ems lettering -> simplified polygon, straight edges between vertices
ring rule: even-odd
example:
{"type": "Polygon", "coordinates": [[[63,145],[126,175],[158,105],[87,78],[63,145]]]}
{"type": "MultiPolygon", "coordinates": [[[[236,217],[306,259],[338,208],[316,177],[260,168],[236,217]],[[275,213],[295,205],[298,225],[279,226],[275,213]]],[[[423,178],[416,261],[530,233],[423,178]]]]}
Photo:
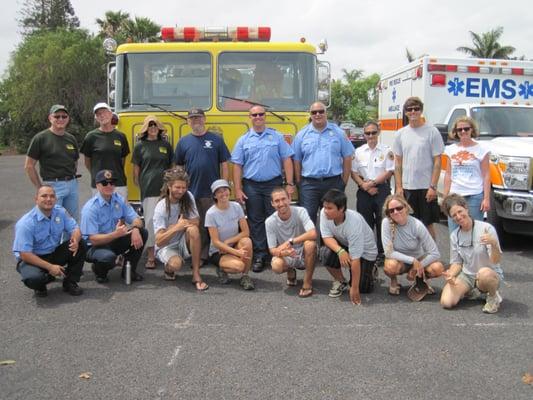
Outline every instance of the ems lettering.
{"type": "Polygon", "coordinates": [[[507,100],[513,99],[516,95],[516,82],[511,79],[506,79],[502,81],[498,78],[493,80],[476,78],[466,78],[466,97],[485,98],[503,98],[507,100]]]}

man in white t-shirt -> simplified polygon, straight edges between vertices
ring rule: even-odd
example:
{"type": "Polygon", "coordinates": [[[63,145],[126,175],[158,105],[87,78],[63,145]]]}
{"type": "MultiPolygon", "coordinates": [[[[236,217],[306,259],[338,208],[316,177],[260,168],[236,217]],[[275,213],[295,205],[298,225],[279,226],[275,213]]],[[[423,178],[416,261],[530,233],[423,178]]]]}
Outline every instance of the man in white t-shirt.
{"type": "Polygon", "coordinates": [[[273,190],[271,194],[271,203],[276,212],[266,219],[265,226],[269,251],[272,256],[271,267],[276,274],[287,273],[287,286],[295,286],[297,282],[297,276],[296,269],[305,269],[302,287],[299,292],[299,296],[303,298],[311,296],[313,292],[312,281],[316,256],[316,229],[305,208],[290,205],[290,198],[285,188],[279,187],[273,190]]]}

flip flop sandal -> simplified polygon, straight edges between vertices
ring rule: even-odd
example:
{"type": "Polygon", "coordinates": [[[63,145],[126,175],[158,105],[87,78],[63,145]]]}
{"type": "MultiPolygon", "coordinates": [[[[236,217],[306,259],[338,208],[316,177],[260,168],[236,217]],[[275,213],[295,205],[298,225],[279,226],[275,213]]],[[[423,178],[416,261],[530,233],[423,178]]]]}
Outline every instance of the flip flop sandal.
{"type": "Polygon", "coordinates": [[[390,286],[388,290],[389,295],[396,296],[400,295],[401,287],[401,285],[397,284],[399,285],[394,286],[390,286]]]}
{"type": "Polygon", "coordinates": [[[287,277],[286,284],[289,286],[296,286],[297,282],[297,274],[295,269],[289,269],[287,272],[287,277]]]}
{"type": "Polygon", "coordinates": [[[201,292],[209,289],[209,285],[203,281],[192,281],[192,283],[196,288],[196,290],[201,292]]]}
{"type": "Polygon", "coordinates": [[[302,287],[299,292],[298,296],[301,298],[306,298],[312,296],[313,292],[313,288],[312,287],[306,288],[302,287]]]}

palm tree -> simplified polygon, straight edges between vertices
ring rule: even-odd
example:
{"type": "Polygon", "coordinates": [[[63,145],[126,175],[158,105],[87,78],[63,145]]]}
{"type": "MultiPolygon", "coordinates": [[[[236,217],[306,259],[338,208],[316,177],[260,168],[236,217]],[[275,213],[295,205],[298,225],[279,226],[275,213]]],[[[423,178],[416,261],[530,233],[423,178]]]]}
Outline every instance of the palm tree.
{"type": "Polygon", "coordinates": [[[124,32],[128,38],[128,41],[137,42],[152,42],[158,40],[157,35],[159,32],[161,27],[152,21],[148,18],[142,17],[135,17],[134,20],[129,19],[123,24],[124,32]]]}
{"type": "Polygon", "coordinates": [[[342,71],[344,80],[349,83],[356,81],[362,77],[363,75],[363,70],[356,69],[348,71],[348,70],[343,68],[342,71]]]}
{"type": "Polygon", "coordinates": [[[96,18],[96,23],[99,25],[100,29],[99,35],[103,37],[113,37],[117,36],[123,28],[125,22],[129,20],[129,15],[127,12],[123,12],[120,10],[116,12],[112,11],[106,11],[104,19],[96,18]]]}
{"type": "Polygon", "coordinates": [[[457,50],[465,53],[472,57],[502,59],[508,59],[515,50],[514,46],[503,46],[498,42],[503,33],[503,27],[498,27],[482,34],[478,34],[472,31],[469,31],[471,36],[474,47],[461,46],[457,48],[457,50]]]}

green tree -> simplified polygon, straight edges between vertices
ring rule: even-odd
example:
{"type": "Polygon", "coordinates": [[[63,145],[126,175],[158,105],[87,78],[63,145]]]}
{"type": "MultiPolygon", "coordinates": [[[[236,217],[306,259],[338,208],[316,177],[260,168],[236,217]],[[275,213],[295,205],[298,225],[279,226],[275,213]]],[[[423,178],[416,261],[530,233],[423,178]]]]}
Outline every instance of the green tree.
{"type": "Polygon", "coordinates": [[[126,41],[126,35],[124,31],[124,26],[126,22],[130,20],[129,14],[120,10],[118,11],[107,11],[105,14],[103,19],[97,18],[96,21],[100,29],[99,36],[104,38],[107,37],[111,37],[115,39],[118,43],[122,43],[126,41]]]}
{"type": "Polygon", "coordinates": [[[80,23],[71,4],[70,0],[25,0],[20,13],[20,17],[18,21],[25,34],[30,34],[40,30],[71,29],[79,28],[80,23]]]}
{"type": "Polygon", "coordinates": [[[148,18],[142,17],[135,17],[133,20],[131,19],[126,20],[123,25],[123,30],[127,38],[127,41],[136,42],[153,42],[159,40],[157,36],[161,28],[161,26],[155,23],[148,18]]]}
{"type": "Polygon", "coordinates": [[[69,110],[71,118],[69,131],[81,139],[86,131],[93,126],[92,106],[106,96],[105,73],[106,61],[100,38],[94,37],[84,30],[58,30],[54,31],[41,31],[25,37],[13,55],[6,79],[0,84],[0,116],[2,120],[0,127],[4,141],[17,146],[23,152],[34,135],[48,126],[47,116],[50,105],[57,103],[64,104],[69,110]]]}
{"type": "Polygon", "coordinates": [[[463,46],[458,47],[457,51],[463,52],[467,54],[471,57],[501,59],[508,59],[515,50],[514,46],[502,46],[499,41],[503,33],[503,27],[498,27],[496,28],[484,33],[478,34],[472,31],[469,31],[472,39],[473,47],[463,46]]]}

